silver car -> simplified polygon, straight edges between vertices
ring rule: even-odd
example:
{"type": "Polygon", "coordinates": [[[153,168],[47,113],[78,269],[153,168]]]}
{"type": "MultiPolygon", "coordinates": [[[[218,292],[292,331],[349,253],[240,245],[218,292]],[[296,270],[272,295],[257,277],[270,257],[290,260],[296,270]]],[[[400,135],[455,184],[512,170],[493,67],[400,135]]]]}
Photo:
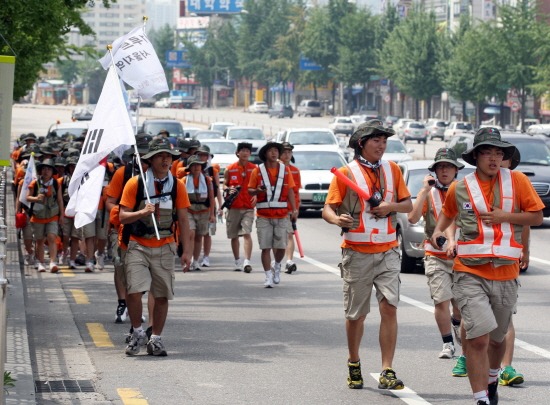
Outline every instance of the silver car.
{"type": "MultiPolygon", "coordinates": [[[[416,272],[423,272],[424,244],[424,221],[422,217],[417,224],[410,224],[406,213],[397,213],[397,235],[401,256],[401,272],[405,273],[416,272]]],[[[430,173],[428,168],[433,162],[433,160],[415,160],[399,163],[405,182],[411,194],[413,201],[422,187],[424,177],[430,173]]],[[[474,167],[463,162],[466,166],[458,172],[458,179],[462,179],[465,175],[475,171],[474,167]]]]}

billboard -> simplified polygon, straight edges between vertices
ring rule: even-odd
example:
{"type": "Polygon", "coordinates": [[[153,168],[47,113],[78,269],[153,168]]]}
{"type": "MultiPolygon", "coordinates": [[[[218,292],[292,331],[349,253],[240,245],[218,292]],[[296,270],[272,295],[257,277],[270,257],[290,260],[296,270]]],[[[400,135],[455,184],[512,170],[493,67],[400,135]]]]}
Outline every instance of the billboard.
{"type": "Polygon", "coordinates": [[[191,68],[191,64],[187,57],[187,52],[184,50],[173,50],[169,51],[166,51],[165,56],[166,66],[172,68],[191,68]]]}
{"type": "Polygon", "coordinates": [[[212,14],[235,13],[241,13],[243,9],[244,0],[188,0],[188,12],[198,14],[212,14]]]}
{"type": "Polygon", "coordinates": [[[315,71],[319,71],[323,70],[323,67],[319,65],[315,62],[303,56],[300,56],[299,63],[299,69],[302,70],[315,71]]]}

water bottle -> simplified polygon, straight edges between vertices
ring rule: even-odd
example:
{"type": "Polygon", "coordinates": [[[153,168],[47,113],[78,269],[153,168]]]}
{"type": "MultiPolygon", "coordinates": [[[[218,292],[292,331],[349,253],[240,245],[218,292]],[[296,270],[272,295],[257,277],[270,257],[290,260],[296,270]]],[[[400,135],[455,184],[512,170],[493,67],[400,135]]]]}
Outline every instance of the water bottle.
{"type": "Polygon", "coordinates": [[[214,222],[210,222],[209,225],[209,232],[211,236],[214,236],[216,233],[216,223],[214,222]]]}

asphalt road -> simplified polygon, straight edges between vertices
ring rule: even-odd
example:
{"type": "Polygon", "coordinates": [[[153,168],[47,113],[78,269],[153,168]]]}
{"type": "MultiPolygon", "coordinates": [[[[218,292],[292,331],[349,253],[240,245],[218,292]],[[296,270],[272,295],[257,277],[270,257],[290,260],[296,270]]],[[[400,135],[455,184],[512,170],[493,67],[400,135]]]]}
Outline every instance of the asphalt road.
{"type": "MultiPolygon", "coordinates": [[[[211,267],[200,272],[176,274],[175,298],[171,303],[163,339],[169,354],[165,359],[142,355],[130,358],[124,355],[124,335],[130,326],[114,324],[116,304],[111,265],[102,272],[87,274],[81,268],[56,275],[26,269],[28,330],[36,380],[90,380],[95,392],[78,394],[60,393],[37,394],[37,403],[188,404],[356,404],[473,404],[468,379],[450,377],[454,361],[437,359],[442,344],[433,316],[433,308],[423,274],[402,274],[401,303],[398,311],[399,334],[394,367],[407,389],[393,392],[378,390],[376,381],[380,368],[378,333],[379,314],[375,302],[367,319],[361,355],[365,384],[364,390],[349,390],[346,385],[346,347],[340,279],[336,267],[339,261],[339,229],[325,223],[317,212],[309,212],[297,221],[306,257],[296,259],[298,271],[291,275],[283,274],[281,284],[272,289],[264,289],[257,247],[253,256],[254,271],[250,274],[231,271],[232,258],[223,223],[214,237],[211,267]]],[[[518,388],[499,387],[501,403],[546,403],[550,376],[550,314],[548,304],[550,252],[547,247],[550,234],[550,220],[532,230],[531,265],[521,279],[518,313],[514,318],[517,334],[514,365],[527,381],[518,388]]],[[[326,126],[328,118],[299,118],[279,120],[237,111],[168,110],[157,113],[165,117],[169,113],[192,114],[184,119],[206,126],[208,120],[227,121],[250,120],[250,124],[280,126],[326,126]]],[[[54,119],[69,120],[70,109],[33,108],[14,106],[12,134],[32,131],[42,136],[54,119]]],[[[431,156],[443,143],[429,140],[427,147],[431,156]]]]}

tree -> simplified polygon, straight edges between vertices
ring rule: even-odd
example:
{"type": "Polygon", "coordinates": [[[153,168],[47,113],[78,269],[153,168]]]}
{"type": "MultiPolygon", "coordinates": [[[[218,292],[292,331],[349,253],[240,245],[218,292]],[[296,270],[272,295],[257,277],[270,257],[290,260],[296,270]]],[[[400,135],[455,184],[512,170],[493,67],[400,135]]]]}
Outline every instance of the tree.
{"type": "Polygon", "coordinates": [[[433,13],[428,14],[414,9],[408,16],[389,36],[380,54],[381,72],[393,80],[402,91],[416,100],[415,116],[419,119],[419,111],[418,100],[426,100],[428,104],[428,115],[431,107],[429,102],[432,96],[441,93],[442,89],[439,74],[439,64],[441,60],[441,34],[438,30],[433,13]]]}
{"type": "MultiPolygon", "coordinates": [[[[0,32],[8,43],[0,42],[0,53],[6,55],[16,55],[14,91],[14,99],[16,100],[22,97],[32,88],[42,69],[42,64],[61,58],[70,59],[73,54],[80,51],[67,44],[65,36],[73,28],[79,29],[82,35],[90,35],[94,32],[81,18],[80,13],[88,3],[88,0],[47,0],[29,0],[25,1],[3,1],[0,10],[0,32]]],[[[102,0],[104,6],[108,7],[113,0],[102,0]]]]}

